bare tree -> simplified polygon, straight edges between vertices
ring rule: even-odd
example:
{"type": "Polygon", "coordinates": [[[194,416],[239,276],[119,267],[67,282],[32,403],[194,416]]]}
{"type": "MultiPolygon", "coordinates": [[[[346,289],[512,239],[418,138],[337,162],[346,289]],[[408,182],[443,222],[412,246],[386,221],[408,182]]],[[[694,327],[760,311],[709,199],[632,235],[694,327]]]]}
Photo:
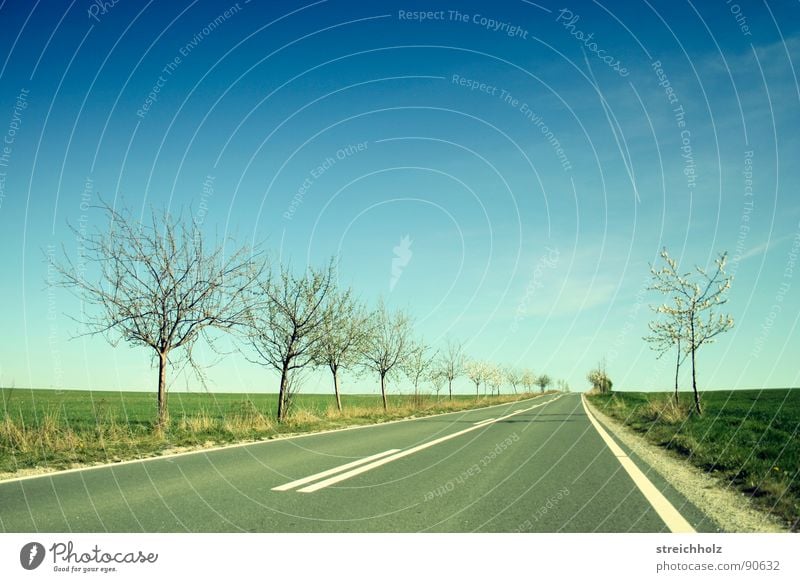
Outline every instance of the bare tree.
{"type": "Polygon", "coordinates": [[[455,379],[464,373],[464,354],[462,344],[453,340],[447,342],[445,350],[442,355],[440,360],[439,367],[447,380],[448,385],[449,399],[452,400],[452,384],[455,379]]]}
{"type": "Polygon", "coordinates": [[[522,380],[523,378],[523,373],[519,370],[511,366],[507,366],[504,370],[505,377],[508,382],[512,387],[514,394],[517,394],[517,386],[523,384],[522,380]]]}
{"type": "Polygon", "coordinates": [[[337,409],[342,410],[339,379],[339,371],[354,366],[358,363],[366,341],[370,333],[368,311],[354,298],[351,289],[331,292],[326,303],[321,328],[321,337],[314,358],[317,365],[326,366],[330,371],[333,377],[334,390],[337,409]]]}
{"type": "Polygon", "coordinates": [[[496,393],[499,397],[501,387],[505,378],[503,371],[497,365],[490,364],[487,371],[486,382],[491,390],[492,394],[496,393]]]}
{"type": "Polygon", "coordinates": [[[429,377],[436,360],[436,352],[431,353],[431,347],[421,342],[417,342],[410,345],[406,356],[401,363],[401,369],[412,383],[414,390],[414,400],[416,405],[420,405],[419,390],[419,385],[427,377],[429,377]]]}
{"type": "Polygon", "coordinates": [[[464,369],[466,374],[470,381],[474,383],[476,388],[476,399],[481,395],[479,391],[481,384],[486,382],[488,376],[489,370],[487,363],[476,360],[470,360],[465,363],[464,369]]]}
{"type": "Polygon", "coordinates": [[[334,289],[334,266],[332,261],[325,269],[310,268],[297,276],[289,266],[281,265],[278,274],[258,280],[257,289],[263,300],[249,312],[247,339],[255,354],[254,362],[274,368],[280,375],[277,415],[278,421],[283,421],[288,413],[293,396],[300,383],[296,381],[297,373],[312,362],[323,335],[326,301],[334,289]]]}
{"type": "Polygon", "coordinates": [[[196,222],[186,223],[166,212],[151,211],[149,221],[136,220],[126,208],[115,208],[101,200],[97,208],[103,212],[108,222],[108,229],[87,233],[71,228],[82,243],[86,265],[75,265],[64,252],[64,262],[52,262],[59,275],[59,285],[70,289],[83,303],[82,317],[76,320],[85,326],[88,335],[103,335],[115,347],[121,342],[151,348],[158,363],[157,402],[158,406],[158,426],[163,427],[169,422],[167,398],[167,369],[174,352],[197,370],[191,352],[201,334],[209,343],[214,339],[206,333],[212,329],[225,330],[244,323],[252,298],[252,286],[263,268],[250,249],[242,247],[232,253],[226,252],[224,243],[207,245],[196,222]]]}
{"type": "Polygon", "coordinates": [[[570,393],[571,391],[570,387],[567,381],[560,378],[557,382],[558,389],[563,392],[566,393],[570,393]]]}
{"type": "Polygon", "coordinates": [[[651,269],[654,281],[652,289],[662,292],[672,300],[672,304],[663,304],[657,308],[658,312],[667,316],[674,330],[681,330],[680,336],[685,342],[685,349],[691,358],[692,368],[692,383],[696,413],[701,414],[702,410],[696,380],[696,353],[701,346],[714,341],[717,336],[733,328],[733,318],[726,314],[717,313],[717,309],[727,302],[727,294],[733,277],[726,274],[727,252],[720,253],[715,260],[715,268],[710,272],[700,267],[696,267],[694,272],[679,273],[677,263],[664,249],[660,254],[666,265],[659,270],[651,269]]]}
{"type": "Polygon", "coordinates": [[[440,393],[448,379],[441,368],[437,366],[434,366],[429,373],[428,379],[431,384],[436,397],[436,401],[439,402],[439,397],[440,393]]]}
{"type": "Polygon", "coordinates": [[[521,378],[521,383],[525,389],[525,391],[529,393],[532,392],[533,386],[535,386],[537,377],[533,371],[529,369],[525,369],[522,373],[521,378]]]}
{"type": "Polygon", "coordinates": [[[374,324],[364,346],[362,353],[362,363],[364,367],[378,373],[380,380],[381,392],[384,409],[389,409],[386,394],[386,379],[396,372],[407,357],[411,346],[411,337],[412,325],[410,317],[403,311],[389,312],[382,301],[377,310],[371,317],[374,324]]]}
{"type": "Polygon", "coordinates": [[[536,385],[540,386],[540,391],[542,392],[552,383],[552,379],[546,374],[541,374],[543,375],[538,376],[536,380],[536,385]]]}

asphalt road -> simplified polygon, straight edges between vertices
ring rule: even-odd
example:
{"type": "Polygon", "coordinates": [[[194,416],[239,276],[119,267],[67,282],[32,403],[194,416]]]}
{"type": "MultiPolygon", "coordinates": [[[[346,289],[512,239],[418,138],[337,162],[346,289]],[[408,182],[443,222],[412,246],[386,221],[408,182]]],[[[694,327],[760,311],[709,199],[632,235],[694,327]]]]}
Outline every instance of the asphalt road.
{"type": "MultiPolygon", "coordinates": [[[[622,465],[619,451],[609,447],[588,418],[578,394],[549,395],[513,404],[341,431],[0,483],[0,532],[245,532],[473,532],[666,532],[672,530],[622,465]]],[[[706,517],[635,458],[636,465],[696,531],[717,531],[706,517]]]]}

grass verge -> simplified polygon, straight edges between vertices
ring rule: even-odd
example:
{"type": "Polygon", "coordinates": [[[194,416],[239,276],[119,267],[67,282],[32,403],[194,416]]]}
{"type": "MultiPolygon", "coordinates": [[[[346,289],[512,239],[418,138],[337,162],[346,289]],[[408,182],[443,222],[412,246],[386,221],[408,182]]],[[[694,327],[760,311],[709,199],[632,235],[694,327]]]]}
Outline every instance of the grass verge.
{"type": "Polygon", "coordinates": [[[542,394],[505,395],[479,398],[459,395],[450,400],[431,397],[395,396],[389,398],[389,409],[384,411],[379,397],[367,395],[343,395],[343,411],[337,411],[331,395],[297,395],[287,421],[280,423],[275,422],[277,399],[276,394],[176,393],[170,395],[170,424],[164,431],[156,428],[155,396],[151,393],[1,389],[3,417],[0,426],[0,479],[38,471],[47,471],[151,457],[171,452],[205,448],[240,442],[264,440],[292,434],[320,431],[463,410],[516,401],[542,394]]]}
{"type": "Polygon", "coordinates": [[[703,416],[691,413],[691,394],[683,394],[677,406],[671,393],[616,392],[604,395],[596,394],[588,397],[598,409],[643,434],[651,442],[676,452],[700,468],[720,478],[749,497],[756,506],[780,518],[795,532],[800,528],[800,389],[779,390],[746,390],[705,392],[701,396],[704,407],[703,416]]]}

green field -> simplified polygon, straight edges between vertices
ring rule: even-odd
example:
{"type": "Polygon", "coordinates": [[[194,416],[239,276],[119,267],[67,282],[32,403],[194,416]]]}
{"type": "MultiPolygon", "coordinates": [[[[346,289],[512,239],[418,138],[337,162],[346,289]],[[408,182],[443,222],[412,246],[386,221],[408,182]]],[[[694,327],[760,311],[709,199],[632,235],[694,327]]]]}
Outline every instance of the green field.
{"type": "Polygon", "coordinates": [[[690,413],[692,394],[682,394],[680,407],[674,406],[672,393],[615,392],[611,394],[590,396],[591,402],[602,411],[644,434],[648,440],[685,456],[695,465],[718,476],[750,497],[760,507],[784,519],[794,532],[800,528],[800,409],[800,389],[772,389],[768,390],[714,391],[700,393],[705,412],[700,416],[690,413]]]}
{"type": "Polygon", "coordinates": [[[176,392],[169,395],[170,424],[164,431],[156,428],[156,398],[154,393],[15,389],[2,388],[0,392],[3,415],[0,425],[0,476],[10,477],[21,470],[35,468],[60,469],[95,463],[105,463],[151,456],[176,449],[206,447],[228,443],[272,438],[284,434],[330,429],[497,404],[535,395],[475,397],[466,395],[454,396],[452,403],[443,397],[438,401],[434,396],[389,396],[389,410],[385,412],[378,395],[342,395],[343,411],[338,412],[332,395],[297,394],[287,422],[275,422],[277,394],[188,393],[176,392]]]}

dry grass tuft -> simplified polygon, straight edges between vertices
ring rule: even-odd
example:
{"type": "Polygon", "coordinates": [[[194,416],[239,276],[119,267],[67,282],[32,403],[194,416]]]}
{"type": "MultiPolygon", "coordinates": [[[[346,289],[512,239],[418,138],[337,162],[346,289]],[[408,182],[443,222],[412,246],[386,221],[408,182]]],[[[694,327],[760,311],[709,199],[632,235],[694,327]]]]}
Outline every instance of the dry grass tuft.
{"type": "Polygon", "coordinates": [[[217,429],[219,425],[218,420],[211,416],[206,409],[201,409],[200,412],[190,415],[184,415],[177,424],[177,431],[186,432],[194,434],[201,433],[211,432],[217,429]]]}
{"type": "Polygon", "coordinates": [[[0,447],[17,453],[30,454],[41,451],[47,454],[65,451],[73,451],[86,445],[86,441],[78,436],[68,423],[62,421],[61,414],[57,408],[48,409],[38,418],[36,423],[26,425],[21,419],[16,420],[6,415],[0,427],[0,447]]]}
{"type": "Polygon", "coordinates": [[[305,408],[299,408],[291,411],[288,418],[288,422],[293,425],[301,425],[314,424],[320,422],[321,418],[317,413],[317,411],[305,408]]]}
{"type": "Polygon", "coordinates": [[[658,421],[673,424],[685,422],[692,410],[684,403],[676,403],[672,396],[655,396],[648,399],[647,403],[639,408],[638,412],[644,419],[655,422],[658,421]]]}
{"type": "Polygon", "coordinates": [[[236,437],[248,436],[252,436],[256,433],[264,433],[274,431],[275,426],[272,420],[252,406],[253,407],[243,407],[243,409],[233,414],[226,417],[222,421],[222,430],[236,437]]]}

